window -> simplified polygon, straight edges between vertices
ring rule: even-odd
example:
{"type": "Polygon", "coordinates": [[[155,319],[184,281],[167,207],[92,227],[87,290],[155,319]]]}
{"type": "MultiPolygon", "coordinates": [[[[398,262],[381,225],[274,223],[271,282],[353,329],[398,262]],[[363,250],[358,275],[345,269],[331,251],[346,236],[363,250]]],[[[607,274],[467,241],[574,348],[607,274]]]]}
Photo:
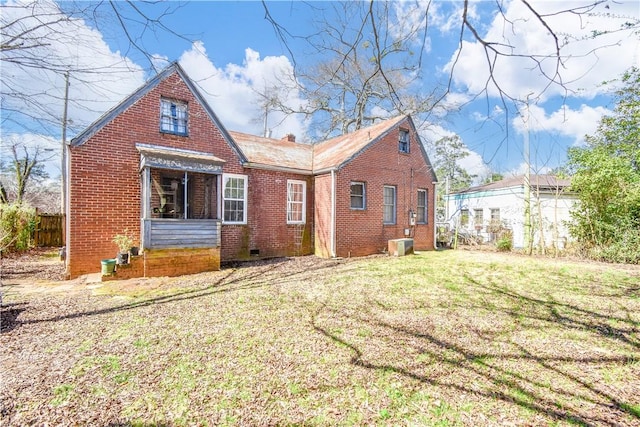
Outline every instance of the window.
{"type": "Polygon", "coordinates": [[[494,222],[499,222],[500,220],[500,209],[498,208],[492,208],[491,210],[490,208],[491,221],[494,222]]]}
{"type": "Polygon", "coordinates": [[[287,224],[304,224],[306,218],[305,214],[306,210],[306,181],[288,180],[287,183],[287,224]]]}
{"type": "Polygon", "coordinates": [[[417,193],[417,213],[416,222],[422,224],[427,224],[427,190],[419,189],[417,193]]]}
{"type": "Polygon", "coordinates": [[[402,130],[402,128],[399,132],[399,151],[403,153],[409,153],[409,132],[406,130],[402,130]]]}
{"type": "Polygon", "coordinates": [[[223,219],[226,224],[245,224],[247,220],[247,175],[223,174],[223,206],[224,210],[223,219]]]}
{"type": "Polygon", "coordinates": [[[482,226],[483,224],[483,210],[481,209],[474,209],[474,225],[477,226],[482,226]]]}
{"type": "Polygon", "coordinates": [[[396,224],[396,188],[393,186],[384,186],[383,201],[383,224],[396,224]]]}
{"type": "Polygon", "coordinates": [[[364,210],[366,207],[366,200],[365,183],[361,182],[351,182],[351,209],[358,210],[364,210]]]}
{"type": "Polygon", "coordinates": [[[461,227],[465,228],[469,226],[469,210],[467,209],[463,209],[461,210],[460,223],[461,227]]]}
{"type": "Polygon", "coordinates": [[[175,101],[165,99],[161,99],[161,132],[163,132],[181,135],[187,135],[187,104],[175,101]]]}

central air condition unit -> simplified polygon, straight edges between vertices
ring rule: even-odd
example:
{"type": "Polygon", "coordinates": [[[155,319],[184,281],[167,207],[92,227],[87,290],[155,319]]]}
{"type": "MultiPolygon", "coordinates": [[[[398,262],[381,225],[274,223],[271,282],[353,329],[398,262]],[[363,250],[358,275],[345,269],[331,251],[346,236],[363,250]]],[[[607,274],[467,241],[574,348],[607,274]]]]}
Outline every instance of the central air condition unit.
{"type": "Polygon", "coordinates": [[[403,256],[414,253],[413,245],[414,245],[413,239],[409,238],[404,238],[400,239],[394,239],[388,241],[388,250],[391,255],[396,256],[403,256]]]}

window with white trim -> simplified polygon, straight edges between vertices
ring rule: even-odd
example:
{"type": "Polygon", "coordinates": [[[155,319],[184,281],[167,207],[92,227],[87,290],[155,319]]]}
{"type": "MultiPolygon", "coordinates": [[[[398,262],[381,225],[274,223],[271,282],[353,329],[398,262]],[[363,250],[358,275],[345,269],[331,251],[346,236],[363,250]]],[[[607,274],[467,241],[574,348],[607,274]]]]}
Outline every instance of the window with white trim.
{"type": "Polygon", "coordinates": [[[477,226],[482,226],[484,221],[483,216],[483,209],[474,209],[474,225],[477,226]]]}
{"type": "Polygon", "coordinates": [[[297,180],[287,180],[287,224],[304,224],[306,219],[306,182],[297,180]]]}
{"type": "Polygon", "coordinates": [[[399,132],[399,151],[403,153],[409,153],[410,141],[409,135],[409,131],[401,129],[399,132]]]}
{"type": "Polygon", "coordinates": [[[247,220],[247,175],[223,174],[223,220],[225,224],[246,224],[247,220]]]}
{"type": "Polygon", "coordinates": [[[396,186],[384,186],[383,193],[383,224],[396,224],[396,186]]]}
{"type": "Polygon", "coordinates": [[[461,210],[460,219],[460,223],[461,227],[465,228],[469,226],[469,223],[470,213],[468,209],[463,209],[461,210]]]}
{"type": "Polygon", "coordinates": [[[362,210],[366,209],[366,187],[364,182],[351,182],[350,201],[350,205],[351,209],[356,210],[362,210]]]}
{"type": "Polygon", "coordinates": [[[420,224],[427,224],[427,189],[418,189],[417,194],[417,213],[416,222],[420,224]]]}
{"type": "Polygon", "coordinates": [[[499,222],[500,220],[500,209],[498,208],[492,208],[490,209],[491,221],[494,222],[499,222]]]}
{"type": "Polygon", "coordinates": [[[163,98],[161,101],[161,115],[160,126],[161,132],[170,133],[180,135],[187,135],[188,112],[186,103],[163,98]]]}

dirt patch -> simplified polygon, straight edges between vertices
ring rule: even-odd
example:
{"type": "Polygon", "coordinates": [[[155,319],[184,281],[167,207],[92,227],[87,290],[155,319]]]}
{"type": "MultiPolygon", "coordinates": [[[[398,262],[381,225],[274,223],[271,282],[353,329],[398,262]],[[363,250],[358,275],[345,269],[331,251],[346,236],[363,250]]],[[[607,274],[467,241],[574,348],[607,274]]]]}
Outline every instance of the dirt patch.
{"type": "Polygon", "coordinates": [[[35,281],[61,281],[64,279],[65,267],[64,262],[60,260],[59,253],[57,248],[37,248],[27,252],[10,254],[3,254],[0,260],[0,279],[4,281],[26,280],[35,281]]]}

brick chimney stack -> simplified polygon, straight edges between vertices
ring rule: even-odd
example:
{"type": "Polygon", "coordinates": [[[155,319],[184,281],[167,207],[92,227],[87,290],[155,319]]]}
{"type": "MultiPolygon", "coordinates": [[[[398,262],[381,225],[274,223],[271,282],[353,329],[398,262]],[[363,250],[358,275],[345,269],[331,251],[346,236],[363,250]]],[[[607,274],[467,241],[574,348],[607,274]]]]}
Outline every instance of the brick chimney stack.
{"type": "Polygon", "coordinates": [[[291,142],[295,142],[296,140],[296,138],[294,134],[287,134],[281,139],[284,141],[291,142]]]}

